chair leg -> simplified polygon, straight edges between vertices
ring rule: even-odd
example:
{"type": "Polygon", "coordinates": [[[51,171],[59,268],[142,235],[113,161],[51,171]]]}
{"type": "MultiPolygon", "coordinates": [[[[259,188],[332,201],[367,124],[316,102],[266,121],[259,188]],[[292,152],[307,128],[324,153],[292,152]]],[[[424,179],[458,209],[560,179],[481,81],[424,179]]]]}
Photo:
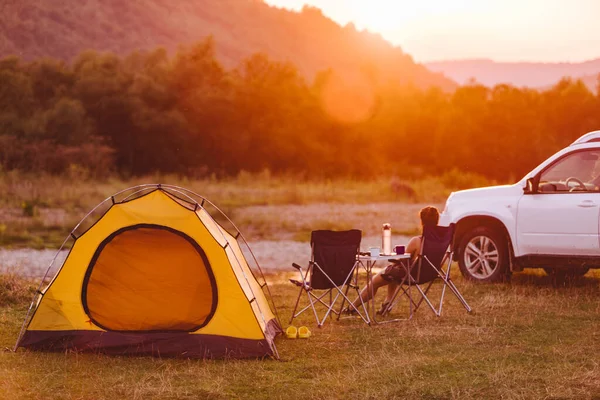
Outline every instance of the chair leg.
{"type": "Polygon", "coordinates": [[[421,306],[423,302],[425,297],[426,296],[429,291],[430,287],[431,288],[434,281],[430,281],[428,285],[424,292],[424,296],[421,296],[421,298],[417,304],[415,304],[415,311],[421,306]]]}
{"type": "Polygon", "coordinates": [[[360,291],[358,288],[354,288],[357,297],[360,301],[361,306],[363,314],[361,312],[347,296],[347,292],[345,294],[340,291],[341,296],[343,297],[348,304],[348,307],[356,311],[357,314],[366,324],[371,325],[371,320],[369,317],[366,303],[365,303],[360,295],[360,291]]]}
{"type": "Polygon", "coordinates": [[[369,325],[371,325],[371,320],[368,313],[368,306],[363,300],[360,291],[357,286],[356,290],[356,294],[360,300],[361,305],[365,316],[366,316],[366,320],[364,317],[363,320],[369,325]]]}
{"type": "MultiPolygon", "coordinates": [[[[339,320],[344,309],[344,306],[348,297],[348,293],[350,289],[350,287],[352,284],[356,291],[358,296],[360,296],[360,293],[358,287],[358,281],[359,273],[358,262],[355,266],[352,279],[351,284],[346,285],[346,287],[343,298],[342,299],[342,303],[339,309],[338,316],[337,320],[339,320]]],[[[361,299],[361,303],[363,303],[362,298],[361,299]]],[[[367,312],[365,308],[365,313],[367,312]]]]}
{"type": "MultiPolygon", "coordinates": [[[[362,313],[351,301],[348,296],[354,274],[356,280],[358,276],[357,262],[352,270],[346,278],[344,285],[347,288],[343,289],[335,284],[331,278],[325,273],[317,263],[312,262],[306,274],[300,269],[303,284],[295,304],[290,321],[290,325],[295,318],[311,307],[318,327],[322,327],[328,317],[333,318],[333,314],[337,314],[339,319],[344,306],[347,302],[352,309],[354,309],[365,323],[370,324],[370,319],[364,303],[361,297],[362,313]],[[312,291],[306,281],[306,277],[310,276],[311,268],[319,268],[324,275],[331,283],[333,287],[321,295],[317,295],[312,291]],[[308,305],[298,311],[302,291],[306,292],[308,299],[308,305]],[[316,307],[320,304],[327,308],[325,313],[320,319],[316,307]],[[335,307],[340,297],[342,298],[342,306],[338,311],[335,307]],[[329,302],[324,298],[329,294],[329,302]],[[334,295],[333,291],[334,289],[338,291],[334,295]]],[[[357,285],[352,285],[356,291],[358,296],[360,297],[359,291],[357,285]]]]}
{"type": "MultiPolygon", "coordinates": [[[[332,305],[332,293],[333,292],[329,291],[329,304],[332,305]]],[[[333,315],[331,314],[328,316],[331,318],[333,318],[333,315]]]]}
{"type": "Polygon", "coordinates": [[[450,276],[451,263],[448,264],[447,280],[448,286],[449,286],[451,290],[459,300],[463,306],[469,314],[472,310],[471,308],[458,289],[455,285],[450,276]]]}
{"type": "Polygon", "coordinates": [[[398,286],[394,292],[390,301],[385,308],[381,310],[381,316],[385,316],[390,312],[392,308],[397,302],[396,300],[399,293],[402,287],[398,286]]]}
{"type": "Polygon", "coordinates": [[[318,300],[322,302],[320,299],[313,295],[311,291],[307,289],[309,286],[306,280],[310,273],[314,265],[310,264],[309,265],[306,275],[303,274],[302,269],[299,269],[302,281],[303,286],[302,286],[300,294],[297,300],[296,305],[292,314],[292,317],[290,321],[290,325],[293,320],[296,317],[309,308],[312,308],[315,319],[319,327],[323,324],[319,321],[318,314],[312,299],[313,296],[318,300]],[[309,305],[305,307],[296,314],[295,311],[299,302],[302,291],[305,291],[307,295],[309,301],[309,305]]]}
{"type": "Polygon", "coordinates": [[[386,316],[397,303],[399,300],[398,296],[401,290],[409,299],[409,319],[412,319],[413,310],[412,306],[415,304],[410,292],[410,287],[412,278],[411,271],[414,266],[415,262],[407,266],[401,263],[406,273],[402,281],[398,283],[398,287],[394,293],[386,308],[382,310],[381,315],[386,316]],[[408,289],[404,289],[404,285],[407,285],[408,289]]]}
{"type": "Polygon", "coordinates": [[[424,301],[437,317],[441,316],[446,289],[447,286],[461,303],[468,313],[472,310],[452,280],[450,276],[452,260],[452,253],[447,253],[441,265],[447,262],[446,271],[442,267],[437,269],[426,256],[421,257],[434,269],[438,276],[434,280],[430,281],[424,290],[421,285],[417,284],[410,274],[411,268],[414,268],[414,263],[409,268],[408,279],[406,283],[403,279],[403,284],[401,284],[394,294],[390,303],[381,315],[387,315],[399,300],[400,295],[406,295],[409,299],[410,314],[409,319],[412,317],[413,312],[416,312],[424,301]],[[437,309],[427,296],[434,282],[438,278],[442,280],[443,284],[439,304],[437,309]],[[412,286],[415,286],[421,297],[418,302],[413,301],[410,291],[412,286]],[[403,288],[406,284],[407,289],[403,288]]]}
{"type": "MultiPolygon", "coordinates": [[[[331,306],[328,310],[323,318],[323,323],[325,318],[331,313],[333,306],[337,301],[340,295],[344,298],[354,310],[356,310],[359,315],[365,323],[370,324],[370,320],[366,319],[360,312],[353,304],[347,296],[325,272],[317,263],[313,265],[320,269],[323,274],[330,282],[334,286],[331,290],[336,289],[337,293],[334,298],[330,301],[331,306]]],[[[343,285],[347,285],[351,279],[357,267],[358,263],[359,262],[355,262],[354,266],[346,278],[343,285]]]]}
{"type": "MultiPolygon", "coordinates": [[[[436,271],[438,275],[444,283],[444,290],[446,286],[449,287],[452,292],[457,298],[461,303],[468,313],[472,311],[472,310],[456,286],[451,279],[450,274],[451,270],[452,258],[452,254],[448,252],[445,258],[447,261],[447,267],[445,272],[442,268],[439,270],[429,261],[427,257],[423,257],[436,271]]],[[[440,306],[440,315],[441,313],[441,304],[440,306]]],[[[442,297],[443,298],[444,291],[443,290],[442,297]]]]}
{"type": "Polygon", "coordinates": [[[441,315],[442,311],[443,304],[443,300],[445,295],[446,287],[448,286],[446,283],[446,279],[442,288],[442,292],[440,298],[439,307],[438,305],[439,315],[441,315]]]}
{"type": "Polygon", "coordinates": [[[304,290],[304,289],[301,288],[295,304],[292,314],[289,324],[293,324],[292,323],[295,317],[297,317],[297,315],[295,314],[301,297],[304,290]]]}
{"type": "Polygon", "coordinates": [[[344,309],[344,307],[350,286],[348,285],[346,285],[345,294],[344,292],[345,296],[342,298],[342,302],[338,313],[337,319],[339,322],[339,320],[344,309]]]}
{"type": "MultiPolygon", "coordinates": [[[[439,312],[431,302],[424,291],[423,290],[419,285],[416,285],[417,290],[419,291],[421,295],[423,300],[427,303],[436,316],[440,316],[439,312]]],[[[432,281],[431,283],[430,281],[430,287],[431,285],[432,281]]],[[[428,286],[427,291],[429,288],[428,286]]]]}
{"type": "Polygon", "coordinates": [[[457,287],[455,285],[452,280],[449,279],[447,283],[449,288],[450,288],[453,293],[458,299],[466,310],[469,314],[472,310],[472,309],[459,291],[457,287]]]}
{"type": "MultiPolygon", "coordinates": [[[[409,301],[409,315],[407,319],[410,320],[418,307],[413,298],[412,299],[411,288],[414,284],[414,280],[411,275],[407,273],[407,276],[400,282],[390,301],[384,310],[382,310],[381,315],[385,316],[389,314],[394,306],[398,303],[401,295],[407,297],[409,301]]],[[[399,321],[405,319],[396,319],[391,321],[385,321],[388,322],[399,321]]]]}
{"type": "MultiPolygon", "coordinates": [[[[304,290],[302,290],[298,298],[296,304],[294,311],[290,320],[290,324],[292,323],[293,319],[297,317],[308,309],[312,308],[315,319],[318,323],[320,322],[318,316],[315,306],[315,302],[313,302],[313,296],[316,301],[326,305],[326,303],[322,301],[320,297],[315,296],[312,292],[304,290]],[[297,312],[296,313],[297,306],[300,300],[301,294],[302,296],[302,291],[306,293],[308,300],[309,304],[297,312]]],[[[320,296],[323,297],[326,293],[320,296]]]]}
{"type": "MultiPolygon", "coordinates": [[[[327,291],[319,296],[318,296],[311,292],[307,292],[314,300],[315,305],[321,304],[322,305],[326,307],[330,306],[329,305],[329,304],[322,300],[328,293],[327,291]]],[[[310,308],[312,306],[309,304],[302,309],[295,315],[299,315],[303,312],[310,308]]]]}
{"type": "Polygon", "coordinates": [[[405,283],[400,285],[395,293],[393,299],[388,306],[386,310],[382,315],[387,315],[395,305],[399,299],[397,298],[401,290],[405,296],[409,299],[409,320],[412,316],[420,307],[424,300],[438,317],[440,312],[433,305],[427,297],[427,294],[432,286],[434,281],[429,282],[427,286],[424,291],[420,284],[417,284],[411,275],[407,282],[403,281],[405,283]],[[421,297],[418,302],[415,302],[410,292],[411,287],[416,287],[421,297]],[[404,289],[405,284],[408,288],[404,289]]]}

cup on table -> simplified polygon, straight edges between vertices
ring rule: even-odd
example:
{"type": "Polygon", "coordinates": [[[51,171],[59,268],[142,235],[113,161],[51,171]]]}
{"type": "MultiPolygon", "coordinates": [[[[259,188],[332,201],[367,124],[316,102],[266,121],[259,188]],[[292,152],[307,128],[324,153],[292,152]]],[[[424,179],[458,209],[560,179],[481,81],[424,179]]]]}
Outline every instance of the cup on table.
{"type": "Polygon", "coordinates": [[[369,248],[370,257],[379,257],[380,253],[380,248],[378,247],[373,247],[369,248]]]}
{"type": "Polygon", "coordinates": [[[396,256],[397,255],[403,255],[405,252],[405,246],[403,245],[398,245],[394,248],[396,256]]]}

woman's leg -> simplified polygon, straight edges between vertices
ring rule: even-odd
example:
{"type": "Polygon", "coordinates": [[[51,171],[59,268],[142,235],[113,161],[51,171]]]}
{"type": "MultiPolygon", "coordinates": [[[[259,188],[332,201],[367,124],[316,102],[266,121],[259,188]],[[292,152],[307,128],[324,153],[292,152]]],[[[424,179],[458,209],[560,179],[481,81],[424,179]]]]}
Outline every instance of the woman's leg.
{"type": "Polygon", "coordinates": [[[384,299],[384,303],[390,303],[392,300],[395,293],[398,288],[398,284],[395,282],[390,282],[388,286],[387,292],[387,296],[385,300],[384,299]]]}
{"type": "Polygon", "coordinates": [[[357,308],[360,304],[360,298],[365,303],[369,301],[372,297],[372,291],[374,296],[380,287],[384,286],[390,283],[383,278],[379,272],[371,281],[369,285],[369,282],[363,289],[360,294],[360,297],[355,300],[353,304],[357,308]],[[372,284],[372,290],[370,289],[372,284]]]}

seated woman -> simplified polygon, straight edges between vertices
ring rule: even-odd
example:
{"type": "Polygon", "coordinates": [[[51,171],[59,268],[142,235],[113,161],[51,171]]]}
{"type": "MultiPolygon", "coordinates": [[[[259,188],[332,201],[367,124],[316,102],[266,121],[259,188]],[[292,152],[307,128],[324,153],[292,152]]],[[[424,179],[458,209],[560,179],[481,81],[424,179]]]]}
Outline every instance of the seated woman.
{"type": "MultiPolygon", "coordinates": [[[[373,278],[371,282],[373,289],[368,285],[360,292],[360,297],[356,299],[353,304],[357,309],[360,305],[360,298],[366,303],[372,298],[371,294],[375,295],[379,288],[388,285],[387,296],[378,313],[386,309],[400,283],[405,278],[406,270],[399,265],[391,264],[373,278]]],[[[432,206],[428,206],[420,210],[419,216],[420,216],[422,227],[429,226],[437,226],[439,219],[439,212],[437,208],[432,206]]],[[[406,253],[411,254],[411,263],[420,250],[422,241],[422,235],[411,238],[406,248],[406,253]]],[[[352,310],[349,306],[348,312],[352,310]]]]}

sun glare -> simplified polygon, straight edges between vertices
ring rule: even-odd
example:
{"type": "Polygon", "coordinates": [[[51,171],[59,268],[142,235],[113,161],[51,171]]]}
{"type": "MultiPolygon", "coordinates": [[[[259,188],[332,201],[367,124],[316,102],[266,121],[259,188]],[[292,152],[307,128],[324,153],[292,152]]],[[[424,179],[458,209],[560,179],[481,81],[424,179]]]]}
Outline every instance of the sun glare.
{"type": "Polygon", "coordinates": [[[407,22],[412,21],[419,20],[428,15],[440,15],[451,14],[477,5],[471,0],[425,0],[421,1],[407,0],[374,0],[370,1],[358,0],[349,0],[347,6],[351,8],[357,22],[366,28],[381,33],[397,31],[407,22]]]}
{"type": "Polygon", "coordinates": [[[320,8],[324,14],[343,26],[351,22],[360,30],[364,29],[381,34],[383,38],[398,46],[421,62],[445,59],[478,58],[491,58],[497,61],[515,61],[522,60],[554,62],[574,62],[597,58],[600,35],[597,25],[597,17],[600,13],[600,0],[348,0],[263,0],[270,4],[299,11],[306,5],[320,8]]]}
{"type": "Polygon", "coordinates": [[[399,15],[410,13],[414,14],[414,9],[416,6],[417,2],[414,2],[412,6],[413,10],[409,10],[403,7],[404,5],[399,2],[371,2],[367,3],[359,1],[353,0],[350,5],[354,9],[354,13],[361,19],[359,20],[366,28],[380,32],[393,30],[398,27],[398,23],[399,15]]]}

